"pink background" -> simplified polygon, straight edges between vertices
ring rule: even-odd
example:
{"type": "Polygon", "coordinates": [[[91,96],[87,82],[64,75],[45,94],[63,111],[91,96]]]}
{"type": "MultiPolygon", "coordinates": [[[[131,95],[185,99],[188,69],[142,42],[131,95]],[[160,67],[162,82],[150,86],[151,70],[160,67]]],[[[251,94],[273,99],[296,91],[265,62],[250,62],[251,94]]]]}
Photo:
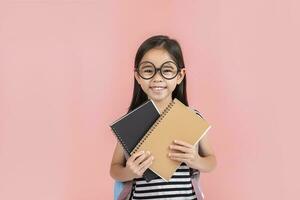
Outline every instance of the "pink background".
{"type": "Polygon", "coordinates": [[[209,134],[218,162],[217,168],[210,173],[201,173],[201,184],[207,200],[266,200],[299,199],[299,134],[299,65],[300,6],[298,0],[264,0],[172,1],[168,0],[144,1],[137,0],[125,1],[69,0],[2,0],[0,4],[0,200],[89,200],[112,199],[113,191],[113,180],[109,174],[110,163],[116,140],[108,126],[114,120],[125,113],[130,103],[133,85],[133,77],[132,70],[135,53],[142,41],[155,34],[165,34],[178,40],[181,44],[187,69],[188,93],[190,105],[199,109],[212,125],[209,134]]]}

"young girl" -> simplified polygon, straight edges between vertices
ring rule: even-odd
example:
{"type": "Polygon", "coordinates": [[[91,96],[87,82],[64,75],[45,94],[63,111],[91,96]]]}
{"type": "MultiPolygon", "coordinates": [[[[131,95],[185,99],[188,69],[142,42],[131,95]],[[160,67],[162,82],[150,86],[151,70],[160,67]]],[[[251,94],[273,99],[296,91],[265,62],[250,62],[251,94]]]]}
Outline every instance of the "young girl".
{"type": "MultiPolygon", "coordinates": [[[[168,183],[159,177],[147,183],[142,176],[145,171],[152,163],[155,158],[151,154],[151,152],[138,152],[126,159],[121,145],[117,143],[113,156],[111,164],[110,173],[111,177],[118,181],[132,183],[130,191],[126,196],[130,199],[203,199],[196,191],[196,187],[199,181],[192,181],[193,175],[202,172],[209,172],[215,168],[216,164],[216,158],[212,148],[208,141],[207,133],[198,143],[196,147],[183,141],[177,141],[170,145],[170,159],[183,162],[173,175],[171,180],[168,183]],[[178,150],[176,153],[171,150],[178,150]]],[[[186,88],[186,72],[182,52],[179,43],[175,40],[163,35],[158,35],[150,38],[143,42],[139,48],[135,57],[133,97],[128,112],[136,108],[149,99],[152,99],[161,113],[175,97],[188,107],[186,88]]],[[[201,117],[202,117],[197,110],[193,109],[201,117]]]]}

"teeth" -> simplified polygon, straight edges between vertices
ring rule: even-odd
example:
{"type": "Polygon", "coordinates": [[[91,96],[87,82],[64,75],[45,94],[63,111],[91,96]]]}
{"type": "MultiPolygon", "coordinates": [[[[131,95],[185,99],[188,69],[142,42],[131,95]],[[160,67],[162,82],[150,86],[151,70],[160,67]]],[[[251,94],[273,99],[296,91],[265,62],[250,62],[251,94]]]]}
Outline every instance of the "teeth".
{"type": "Polygon", "coordinates": [[[166,87],[151,87],[151,89],[159,91],[164,89],[166,87]]]}

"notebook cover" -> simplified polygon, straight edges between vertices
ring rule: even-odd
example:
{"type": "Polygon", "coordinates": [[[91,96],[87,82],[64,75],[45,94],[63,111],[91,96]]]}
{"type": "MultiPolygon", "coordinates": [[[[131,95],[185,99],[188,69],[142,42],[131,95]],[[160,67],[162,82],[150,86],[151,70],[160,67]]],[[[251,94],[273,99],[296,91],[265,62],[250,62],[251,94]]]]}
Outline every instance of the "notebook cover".
{"type": "MultiPolygon", "coordinates": [[[[155,105],[153,101],[150,99],[135,109],[120,118],[111,124],[110,125],[113,132],[116,136],[119,141],[122,145],[124,150],[129,156],[132,150],[133,150],[149,129],[155,122],[159,118],[160,114],[158,109],[155,105]]],[[[156,174],[149,169],[147,169],[144,173],[143,177],[149,182],[151,180],[158,177],[156,174]]]]}
{"type": "Polygon", "coordinates": [[[179,99],[174,98],[174,99],[163,112],[157,121],[152,126],[147,133],[136,147],[131,153],[142,150],[146,151],[149,150],[154,157],[154,161],[150,167],[150,169],[166,181],[169,181],[173,174],[182,162],[172,160],[167,156],[170,151],[169,146],[175,139],[185,141],[195,146],[198,142],[207,132],[211,127],[207,122],[207,121],[197,115],[196,112],[191,109],[178,100],[179,99]]]}

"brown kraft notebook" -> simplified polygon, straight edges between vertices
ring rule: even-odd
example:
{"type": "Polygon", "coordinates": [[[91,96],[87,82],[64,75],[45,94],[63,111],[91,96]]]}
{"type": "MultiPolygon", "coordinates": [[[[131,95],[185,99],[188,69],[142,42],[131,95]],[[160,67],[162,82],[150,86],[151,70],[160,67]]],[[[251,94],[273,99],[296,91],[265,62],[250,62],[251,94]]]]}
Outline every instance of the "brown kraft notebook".
{"type": "Polygon", "coordinates": [[[152,164],[149,168],[159,176],[166,181],[169,181],[176,170],[181,164],[183,162],[172,160],[167,156],[170,151],[169,146],[175,140],[181,140],[189,143],[195,146],[207,132],[211,127],[207,121],[196,114],[196,112],[178,100],[179,99],[174,98],[173,100],[162,113],[161,115],[155,122],[132,151],[131,155],[136,152],[141,150],[148,151],[154,156],[154,160],[152,164]]]}

